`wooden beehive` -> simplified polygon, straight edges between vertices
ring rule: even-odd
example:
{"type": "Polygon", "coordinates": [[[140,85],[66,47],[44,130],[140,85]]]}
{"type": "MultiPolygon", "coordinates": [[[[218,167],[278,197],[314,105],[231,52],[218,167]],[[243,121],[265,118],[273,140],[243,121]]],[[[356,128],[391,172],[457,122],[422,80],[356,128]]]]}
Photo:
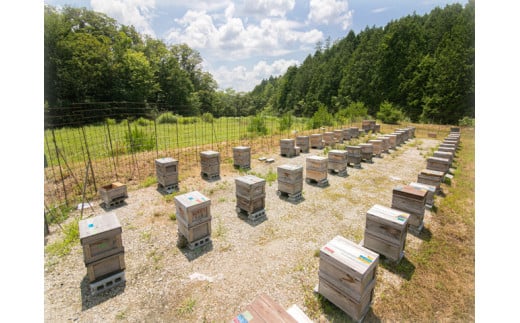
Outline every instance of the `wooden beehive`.
{"type": "Polygon", "coordinates": [[[265,209],[265,194],[263,197],[259,197],[251,199],[247,198],[237,195],[236,198],[236,207],[245,212],[249,215],[256,213],[265,209]]]}
{"type": "Polygon", "coordinates": [[[367,144],[368,143],[369,143],[373,145],[373,154],[374,156],[381,157],[381,153],[383,152],[383,140],[375,139],[371,139],[373,140],[368,140],[367,144]]]}
{"type": "Polygon", "coordinates": [[[382,136],[388,138],[389,142],[389,148],[391,149],[395,149],[397,145],[397,135],[393,135],[391,134],[382,136]]]}
{"type": "Polygon", "coordinates": [[[268,322],[291,323],[297,323],[298,321],[291,316],[288,312],[266,294],[262,293],[249,305],[247,306],[245,311],[236,316],[231,322],[244,323],[259,323],[268,322]]]}
{"type": "Polygon", "coordinates": [[[347,162],[348,164],[352,164],[356,167],[360,168],[361,166],[361,149],[363,149],[359,146],[346,146],[345,148],[347,152],[347,162]]]}
{"type": "Polygon", "coordinates": [[[379,133],[381,130],[381,126],[380,124],[376,124],[375,123],[373,132],[375,133],[379,133]]]}
{"type": "Polygon", "coordinates": [[[333,131],[334,135],[334,139],[336,143],[343,143],[343,130],[339,129],[337,129],[333,131]]]}
{"type": "MultiPolygon", "coordinates": [[[[370,120],[363,120],[362,123],[362,130],[367,133],[370,131],[374,130],[373,129],[372,121],[370,120]]],[[[374,123],[375,125],[375,122],[374,123]]]]}
{"type": "Polygon", "coordinates": [[[331,146],[335,144],[336,143],[335,139],[334,132],[324,132],[323,135],[323,140],[325,144],[326,145],[331,146]]]}
{"type": "Polygon", "coordinates": [[[201,175],[210,178],[220,177],[220,153],[215,151],[200,151],[201,171],[201,175]]]}
{"type": "Polygon", "coordinates": [[[299,155],[300,151],[300,148],[295,146],[295,139],[281,139],[280,142],[280,154],[283,156],[287,157],[291,157],[299,155]]]}
{"type": "Polygon", "coordinates": [[[362,143],[364,144],[360,144],[357,146],[361,147],[361,159],[367,162],[372,162],[373,150],[373,145],[369,143],[362,143]]]}
{"type": "Polygon", "coordinates": [[[278,191],[293,195],[302,192],[303,184],[303,167],[299,165],[282,165],[277,167],[278,187],[278,191]]]}
{"type": "Polygon", "coordinates": [[[233,166],[242,168],[247,169],[251,168],[251,148],[246,146],[236,146],[238,147],[233,147],[233,166]]]}
{"type": "Polygon", "coordinates": [[[408,221],[410,214],[402,211],[375,204],[366,214],[366,218],[365,233],[363,243],[364,247],[383,255],[393,261],[399,261],[404,254],[404,250],[406,239],[408,221]]]}
{"type": "Polygon", "coordinates": [[[328,154],[328,158],[327,167],[329,171],[333,171],[336,172],[341,175],[345,176],[347,175],[346,170],[347,172],[347,151],[343,150],[330,150],[328,154]]]}
{"type": "Polygon", "coordinates": [[[398,186],[393,188],[392,195],[392,203],[391,207],[395,209],[401,210],[410,214],[409,221],[409,227],[419,232],[422,228],[425,209],[427,190],[422,189],[418,189],[408,185],[403,186],[398,186]]]}
{"type": "Polygon", "coordinates": [[[114,274],[122,271],[125,269],[124,252],[120,252],[100,259],[90,263],[86,264],[89,281],[91,283],[95,282],[114,274]]]}
{"type": "Polygon", "coordinates": [[[80,242],[82,246],[85,265],[101,259],[115,254],[124,252],[124,248],[122,242],[122,229],[119,220],[114,212],[110,212],[86,219],[84,219],[79,221],[79,232],[80,242]]]}
{"type": "Polygon", "coordinates": [[[309,136],[297,136],[296,139],[296,146],[300,147],[300,152],[303,153],[308,153],[310,148],[310,140],[309,136]]]}
{"type": "Polygon", "coordinates": [[[310,144],[311,148],[319,149],[323,149],[324,148],[323,135],[321,134],[311,134],[310,137],[310,144]]]}
{"type": "Polygon", "coordinates": [[[450,153],[454,156],[455,156],[456,150],[456,148],[452,147],[446,147],[441,145],[441,146],[438,147],[437,151],[442,152],[446,152],[450,153]]]}
{"type": "Polygon", "coordinates": [[[306,179],[315,181],[319,182],[327,179],[327,170],[328,170],[327,166],[328,158],[321,156],[308,156],[306,159],[306,179]]]}
{"type": "Polygon", "coordinates": [[[455,140],[448,139],[444,139],[443,144],[449,144],[454,145],[455,148],[459,147],[458,146],[458,142],[455,140]]]}
{"type": "Polygon", "coordinates": [[[444,158],[433,157],[429,157],[428,159],[427,157],[427,164],[426,168],[432,170],[442,172],[445,174],[449,171],[450,165],[450,163],[448,159],[444,158]]]}
{"type": "Polygon", "coordinates": [[[253,175],[245,175],[235,179],[236,189],[236,195],[246,199],[251,200],[259,198],[264,198],[266,194],[265,189],[266,180],[253,175]]]}
{"type": "Polygon", "coordinates": [[[176,214],[177,220],[189,229],[190,228],[196,225],[204,222],[211,221],[211,200],[196,190],[191,192],[175,196],[174,198],[176,209],[176,214]]]}
{"type": "Polygon", "coordinates": [[[359,136],[359,128],[355,127],[350,127],[349,130],[350,134],[350,138],[358,138],[359,136]]]}
{"type": "Polygon", "coordinates": [[[383,136],[380,136],[375,139],[380,140],[382,140],[382,152],[388,153],[390,148],[390,143],[388,138],[383,136]]]}
{"type": "Polygon", "coordinates": [[[365,315],[368,310],[376,280],[377,267],[379,260],[379,255],[374,252],[340,236],[337,236],[320,249],[318,292],[349,315],[355,320],[359,320],[365,315]]]}
{"type": "Polygon", "coordinates": [[[194,225],[189,227],[181,220],[178,224],[178,230],[181,235],[186,239],[188,243],[191,243],[202,239],[211,236],[211,220],[194,225]]]}
{"type": "Polygon", "coordinates": [[[460,133],[460,127],[451,127],[450,130],[451,133],[460,133]]]}
{"type": "Polygon", "coordinates": [[[453,160],[453,153],[451,152],[445,152],[437,150],[437,151],[434,152],[433,157],[448,159],[450,165],[452,164],[453,160]]]}
{"type": "Polygon", "coordinates": [[[396,146],[401,146],[404,142],[403,138],[403,134],[400,132],[395,132],[395,131],[391,134],[396,136],[396,146]]]}
{"type": "Polygon", "coordinates": [[[418,175],[418,180],[416,182],[434,186],[436,187],[436,192],[440,192],[440,185],[442,182],[444,177],[444,173],[442,172],[427,169],[423,169],[418,175]]]}
{"type": "Polygon", "coordinates": [[[351,139],[350,134],[350,133],[349,129],[342,129],[343,136],[343,140],[346,141],[350,140],[351,139]]]}
{"type": "Polygon", "coordinates": [[[411,182],[409,185],[415,188],[419,189],[423,189],[427,191],[426,200],[426,206],[431,208],[434,204],[434,196],[436,191],[436,187],[431,185],[415,182],[411,182]]]}
{"type": "Polygon", "coordinates": [[[178,184],[178,160],[168,157],[155,160],[157,182],[164,187],[178,184]]]}
{"type": "Polygon", "coordinates": [[[394,133],[399,134],[401,134],[401,144],[406,143],[406,142],[408,139],[408,135],[407,131],[401,130],[398,130],[394,131],[394,133]]]}
{"type": "Polygon", "coordinates": [[[115,201],[122,200],[126,199],[128,197],[126,185],[119,182],[115,182],[108,185],[103,186],[99,189],[99,193],[103,202],[107,205],[109,205],[115,201]]]}

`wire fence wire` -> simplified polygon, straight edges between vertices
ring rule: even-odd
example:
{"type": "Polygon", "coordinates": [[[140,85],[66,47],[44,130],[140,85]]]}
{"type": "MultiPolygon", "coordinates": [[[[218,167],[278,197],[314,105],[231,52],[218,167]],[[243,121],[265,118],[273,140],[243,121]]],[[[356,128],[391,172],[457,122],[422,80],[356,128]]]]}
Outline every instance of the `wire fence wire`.
{"type": "MultiPolygon", "coordinates": [[[[257,117],[224,117],[205,120],[200,117],[180,117],[181,114],[187,114],[186,107],[177,107],[176,111],[155,105],[138,104],[125,102],[111,102],[107,103],[83,104],[64,108],[48,108],[45,113],[44,156],[45,177],[44,190],[45,209],[49,210],[65,206],[72,207],[80,203],[96,200],[99,188],[117,181],[128,185],[129,189],[136,188],[143,182],[155,178],[155,158],[170,157],[179,160],[179,174],[196,175],[200,167],[200,152],[208,150],[219,151],[222,162],[232,164],[233,147],[242,146],[250,146],[252,156],[271,153],[279,149],[280,139],[306,135],[354,126],[361,126],[361,120],[357,123],[342,124],[318,129],[307,129],[308,118],[294,118],[291,127],[287,129],[280,129],[280,118],[267,116],[257,117]],[[176,117],[169,123],[161,122],[160,116],[166,112],[170,112],[176,117]]],[[[390,132],[399,127],[382,125],[382,132],[390,132]]]]}

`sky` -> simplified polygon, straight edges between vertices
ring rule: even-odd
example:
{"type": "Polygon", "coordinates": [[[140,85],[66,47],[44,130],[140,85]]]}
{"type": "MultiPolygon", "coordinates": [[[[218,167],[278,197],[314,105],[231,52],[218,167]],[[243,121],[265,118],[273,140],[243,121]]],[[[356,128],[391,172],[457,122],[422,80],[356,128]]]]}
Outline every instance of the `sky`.
{"type": "Polygon", "coordinates": [[[352,30],[357,34],[368,26],[384,26],[389,22],[414,13],[421,15],[426,14],[436,7],[442,7],[452,3],[460,3],[464,5],[468,1],[440,0],[407,0],[399,1],[377,0],[311,0],[305,1],[287,0],[130,0],[45,0],[44,3],[58,7],[66,5],[74,7],[84,7],[107,15],[115,19],[121,24],[132,25],[142,34],[147,34],[168,44],[185,43],[200,53],[203,59],[203,69],[211,73],[221,89],[231,88],[238,92],[249,92],[264,79],[283,74],[290,65],[300,65],[307,56],[314,53],[318,42],[325,43],[329,38],[332,42],[342,39],[352,30]]]}

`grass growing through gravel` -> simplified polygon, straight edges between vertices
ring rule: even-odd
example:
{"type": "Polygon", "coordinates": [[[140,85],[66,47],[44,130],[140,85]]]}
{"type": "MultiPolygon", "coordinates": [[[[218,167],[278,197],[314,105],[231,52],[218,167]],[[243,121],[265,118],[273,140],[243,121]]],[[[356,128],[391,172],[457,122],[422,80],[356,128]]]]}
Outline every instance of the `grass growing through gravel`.
{"type": "Polygon", "coordinates": [[[61,257],[69,254],[71,250],[74,245],[79,244],[79,218],[72,220],[72,222],[67,224],[63,226],[63,232],[64,236],[63,239],[48,245],[45,248],[45,252],[52,256],[56,256],[61,257]]]}
{"type": "Polygon", "coordinates": [[[184,299],[177,309],[177,314],[181,315],[182,316],[190,314],[194,311],[194,308],[196,304],[196,300],[192,297],[187,297],[189,298],[184,299]]]}

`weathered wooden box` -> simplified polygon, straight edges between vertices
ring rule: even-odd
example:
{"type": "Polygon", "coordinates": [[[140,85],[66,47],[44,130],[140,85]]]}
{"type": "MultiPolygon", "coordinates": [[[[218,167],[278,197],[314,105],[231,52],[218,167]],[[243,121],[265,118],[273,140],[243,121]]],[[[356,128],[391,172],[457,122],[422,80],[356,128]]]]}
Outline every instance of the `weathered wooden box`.
{"type": "Polygon", "coordinates": [[[156,172],[157,182],[164,187],[173,185],[178,184],[178,160],[168,157],[155,160],[156,172]]]}
{"type": "Polygon", "coordinates": [[[341,236],[337,236],[328,242],[320,249],[319,270],[320,274],[324,274],[330,277],[329,281],[332,280],[343,286],[343,290],[358,300],[365,292],[376,277],[379,254],[372,251],[341,236]]]}
{"type": "Polygon", "coordinates": [[[343,131],[341,129],[337,129],[333,131],[334,135],[334,139],[336,143],[343,143],[343,131]]]}
{"type": "Polygon", "coordinates": [[[407,185],[404,186],[398,186],[393,189],[392,199],[392,203],[391,207],[395,209],[401,210],[410,214],[408,222],[410,227],[419,231],[422,227],[425,210],[426,199],[427,191],[422,189],[418,189],[407,185]]]}
{"type": "Polygon", "coordinates": [[[373,150],[373,145],[369,143],[362,143],[364,144],[360,144],[357,146],[361,147],[361,159],[368,162],[372,162],[373,150]]]}
{"type": "Polygon", "coordinates": [[[359,146],[346,146],[345,148],[347,152],[347,162],[348,164],[352,164],[357,167],[361,167],[361,147],[359,146]]]}
{"type": "Polygon", "coordinates": [[[379,133],[381,130],[381,125],[379,124],[375,124],[374,127],[373,132],[375,133],[379,133]]]}
{"type": "Polygon", "coordinates": [[[442,172],[427,169],[423,169],[418,175],[418,179],[417,182],[420,183],[431,185],[436,187],[436,191],[439,192],[440,188],[440,184],[442,183],[444,177],[444,173],[442,172]]]}
{"type": "Polygon", "coordinates": [[[122,241],[122,229],[119,220],[114,212],[110,212],[86,219],[84,219],[79,221],[79,232],[80,242],[83,248],[84,262],[87,264],[94,262],[98,260],[115,254],[124,252],[122,241]]]}
{"type": "Polygon", "coordinates": [[[289,182],[278,181],[278,191],[283,192],[289,194],[296,194],[302,192],[303,188],[303,178],[302,181],[298,182],[288,183],[289,182]]]}
{"type": "Polygon", "coordinates": [[[128,197],[127,191],[127,187],[126,185],[119,182],[115,182],[108,185],[103,186],[99,189],[99,193],[103,202],[107,205],[111,203],[115,200],[124,199],[128,197]]]}
{"type": "Polygon", "coordinates": [[[242,210],[250,214],[253,213],[260,211],[264,209],[265,209],[265,193],[264,195],[259,197],[253,198],[247,198],[242,196],[236,195],[236,206],[242,210]]]}
{"type": "Polygon", "coordinates": [[[311,134],[310,137],[310,144],[311,148],[322,149],[324,148],[323,135],[321,134],[311,134]]]}
{"type": "Polygon", "coordinates": [[[460,133],[460,127],[451,127],[450,130],[450,132],[455,133],[453,132],[460,133]]]}
{"type": "Polygon", "coordinates": [[[328,162],[331,163],[329,162],[345,163],[346,166],[347,158],[347,151],[343,150],[330,150],[328,153],[328,162]]]}
{"type": "Polygon", "coordinates": [[[437,151],[442,152],[446,152],[450,153],[454,156],[455,156],[456,150],[456,148],[452,147],[443,147],[442,145],[438,147],[437,151]]]}
{"type": "Polygon", "coordinates": [[[309,180],[313,180],[317,182],[323,181],[323,180],[327,179],[327,171],[319,171],[311,169],[306,169],[306,179],[309,180]]]}
{"type": "Polygon", "coordinates": [[[400,138],[401,144],[407,143],[406,142],[408,139],[408,133],[406,131],[402,130],[397,130],[393,132],[396,134],[400,134],[401,136],[401,140],[400,138]]]}
{"type": "Polygon", "coordinates": [[[335,144],[336,143],[335,139],[334,132],[324,132],[323,135],[323,140],[325,144],[326,145],[330,146],[335,144]]]}
{"type": "Polygon", "coordinates": [[[445,139],[443,142],[443,144],[449,144],[454,145],[455,148],[459,147],[458,146],[458,142],[455,140],[445,139]]]}
{"type": "Polygon", "coordinates": [[[355,127],[350,127],[349,130],[350,134],[350,138],[358,138],[359,136],[359,128],[355,127]]]}
{"type": "Polygon", "coordinates": [[[300,148],[295,146],[295,139],[281,139],[280,142],[280,153],[282,156],[289,157],[298,156],[300,152],[300,148]]]}
{"type": "Polygon", "coordinates": [[[285,139],[280,139],[280,147],[283,148],[287,148],[289,149],[294,148],[295,144],[295,139],[287,138],[285,139]]]}
{"type": "Polygon", "coordinates": [[[379,136],[375,139],[380,140],[382,140],[382,151],[388,153],[390,148],[390,143],[389,138],[383,136],[379,136]]]}
{"type": "Polygon", "coordinates": [[[246,146],[236,146],[238,147],[233,147],[233,166],[243,168],[250,168],[251,166],[251,148],[246,146]]]}
{"type": "Polygon", "coordinates": [[[431,207],[429,208],[433,207],[434,203],[434,196],[436,191],[436,187],[431,185],[415,182],[411,182],[409,185],[415,188],[419,189],[423,189],[427,191],[426,200],[426,206],[431,207]]]}
{"type": "Polygon", "coordinates": [[[200,153],[201,169],[201,175],[206,176],[210,178],[214,177],[218,177],[220,174],[220,153],[215,151],[204,151],[200,153]]]}
{"type": "Polygon", "coordinates": [[[266,294],[262,293],[249,305],[247,306],[245,311],[236,316],[231,322],[242,323],[259,323],[268,322],[291,323],[297,323],[297,320],[292,317],[288,312],[266,294]]]}
{"type": "Polygon", "coordinates": [[[197,224],[193,226],[189,227],[186,224],[183,220],[179,221],[178,226],[178,231],[187,241],[189,243],[211,236],[211,219],[207,221],[197,224]]]}
{"type": "Polygon", "coordinates": [[[89,281],[91,283],[98,281],[108,276],[116,273],[121,271],[125,269],[124,252],[119,253],[115,254],[102,258],[93,262],[86,264],[89,281]]]}
{"type": "Polygon", "coordinates": [[[179,221],[184,223],[187,228],[189,228],[203,222],[210,221],[211,219],[211,200],[196,190],[191,192],[175,196],[174,199],[176,207],[176,216],[179,221]]]}
{"type": "Polygon", "coordinates": [[[327,168],[328,158],[323,156],[310,156],[306,157],[306,170],[311,170],[327,172],[327,168]]]}
{"type": "Polygon", "coordinates": [[[395,132],[395,131],[391,134],[396,136],[396,146],[401,146],[404,142],[403,138],[405,137],[403,136],[402,132],[395,132]]]}
{"type": "Polygon", "coordinates": [[[427,157],[427,164],[426,168],[432,170],[433,170],[445,173],[444,174],[448,172],[450,167],[450,163],[448,159],[444,158],[433,157],[429,157],[428,159],[427,157]]]}
{"type": "Polygon", "coordinates": [[[349,129],[342,129],[343,136],[343,140],[346,141],[350,140],[351,138],[349,129]]]}
{"type": "Polygon", "coordinates": [[[433,157],[448,159],[450,165],[452,164],[453,160],[453,153],[451,152],[445,152],[437,150],[437,151],[434,152],[433,157]]]}
{"type": "Polygon", "coordinates": [[[373,140],[368,140],[368,144],[369,143],[373,145],[373,154],[378,157],[381,157],[381,153],[383,152],[383,141],[378,139],[371,139],[373,140]]]}
{"type": "Polygon", "coordinates": [[[388,138],[389,142],[389,148],[391,149],[395,149],[397,145],[397,135],[393,135],[391,134],[382,136],[388,138]]]}
{"type": "Polygon", "coordinates": [[[248,200],[252,200],[260,198],[264,198],[266,194],[265,189],[266,180],[253,175],[245,175],[235,179],[236,189],[236,197],[241,196],[240,197],[248,200]]]}
{"type": "Polygon", "coordinates": [[[285,164],[287,165],[282,165],[277,167],[277,177],[279,182],[292,183],[302,182],[303,180],[303,167],[299,165],[293,165],[285,164]]]}
{"type": "Polygon", "coordinates": [[[392,261],[398,261],[403,257],[406,238],[408,222],[410,214],[402,211],[375,204],[367,213],[366,218],[365,234],[363,241],[363,246],[385,256],[392,261]]]}
{"type": "Polygon", "coordinates": [[[296,146],[300,147],[300,152],[303,153],[308,153],[310,148],[310,140],[309,136],[297,136],[296,139],[296,146]]]}
{"type": "Polygon", "coordinates": [[[375,126],[375,121],[371,120],[363,120],[362,123],[362,130],[366,133],[370,132],[368,131],[373,131],[375,126]]]}

